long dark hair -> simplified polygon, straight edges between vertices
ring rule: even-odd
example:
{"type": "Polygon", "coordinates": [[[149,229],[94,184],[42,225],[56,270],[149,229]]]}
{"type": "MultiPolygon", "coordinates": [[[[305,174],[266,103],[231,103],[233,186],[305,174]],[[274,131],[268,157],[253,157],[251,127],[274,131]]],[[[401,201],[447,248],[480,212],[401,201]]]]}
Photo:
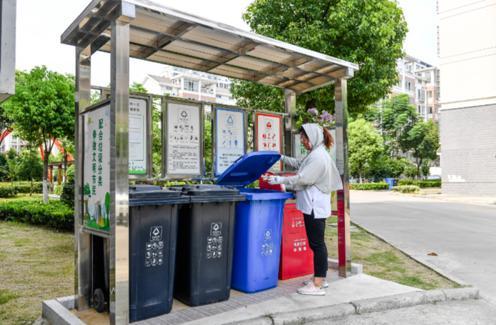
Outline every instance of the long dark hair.
{"type": "MultiPolygon", "coordinates": [[[[325,128],[323,128],[324,145],[325,145],[327,149],[330,149],[334,144],[334,140],[330,132],[325,128]]],[[[301,127],[300,130],[300,134],[303,134],[308,140],[308,136],[303,127],[301,127]]]]}
{"type": "Polygon", "coordinates": [[[323,129],[324,140],[324,144],[329,150],[334,144],[334,140],[331,134],[328,129],[324,128],[323,129]]]}

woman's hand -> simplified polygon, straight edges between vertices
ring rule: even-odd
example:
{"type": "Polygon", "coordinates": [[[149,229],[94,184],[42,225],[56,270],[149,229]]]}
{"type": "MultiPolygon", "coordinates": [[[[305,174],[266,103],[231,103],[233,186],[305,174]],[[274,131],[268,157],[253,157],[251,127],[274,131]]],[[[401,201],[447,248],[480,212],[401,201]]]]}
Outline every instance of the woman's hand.
{"type": "Polygon", "coordinates": [[[282,184],[283,178],[284,177],[276,176],[268,176],[267,178],[267,182],[271,185],[275,185],[282,184]]]}

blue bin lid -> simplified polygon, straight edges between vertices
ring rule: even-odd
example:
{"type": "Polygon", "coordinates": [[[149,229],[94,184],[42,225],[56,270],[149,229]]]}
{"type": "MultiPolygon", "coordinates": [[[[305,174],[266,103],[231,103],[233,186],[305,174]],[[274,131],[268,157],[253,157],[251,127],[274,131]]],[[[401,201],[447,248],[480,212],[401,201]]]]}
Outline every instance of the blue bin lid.
{"type": "Polygon", "coordinates": [[[216,183],[222,185],[241,187],[248,185],[257,180],[260,176],[266,172],[279,160],[281,156],[278,152],[272,151],[259,151],[245,154],[245,155],[237,159],[225,172],[218,177],[216,183]]]}

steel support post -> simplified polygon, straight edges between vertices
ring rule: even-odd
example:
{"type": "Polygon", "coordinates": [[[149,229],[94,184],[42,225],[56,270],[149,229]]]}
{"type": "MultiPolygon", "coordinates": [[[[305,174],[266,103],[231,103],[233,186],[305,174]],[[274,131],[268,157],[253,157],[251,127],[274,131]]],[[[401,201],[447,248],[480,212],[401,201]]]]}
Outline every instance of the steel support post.
{"type": "Polygon", "coordinates": [[[285,119],[284,139],[285,141],[285,155],[292,156],[292,149],[295,144],[293,142],[293,134],[296,123],[296,94],[293,90],[284,89],[284,98],[285,112],[287,115],[285,119]]]}
{"type": "Polygon", "coordinates": [[[84,131],[82,126],[83,122],[83,118],[80,114],[90,105],[91,79],[91,53],[90,46],[86,48],[76,48],[76,80],[75,111],[75,158],[75,179],[74,190],[75,194],[74,203],[74,207],[75,257],[75,278],[76,309],[81,310],[88,309],[91,293],[91,272],[90,268],[91,256],[90,234],[83,232],[82,186],[83,182],[83,163],[82,159],[84,150],[83,143],[84,131]]]}
{"type": "Polygon", "coordinates": [[[0,102],[2,102],[15,93],[15,73],[16,25],[16,0],[2,0],[0,3],[0,38],[1,42],[0,51],[0,102]]]}
{"type": "Polygon", "coordinates": [[[128,122],[129,100],[129,54],[130,30],[129,21],[135,17],[135,6],[122,1],[122,15],[112,22],[111,50],[111,84],[110,143],[110,185],[111,201],[110,224],[111,229],[110,252],[110,270],[109,274],[110,300],[110,316],[111,324],[128,324],[129,320],[129,209],[128,202],[129,198],[128,187],[128,122]]]}
{"type": "Polygon", "coordinates": [[[343,184],[343,190],[337,191],[338,207],[338,254],[339,276],[346,277],[351,270],[351,248],[350,225],[349,183],[348,151],[347,128],[348,111],[347,106],[347,81],[344,77],[336,80],[335,87],[335,104],[336,126],[337,165],[343,184]]]}

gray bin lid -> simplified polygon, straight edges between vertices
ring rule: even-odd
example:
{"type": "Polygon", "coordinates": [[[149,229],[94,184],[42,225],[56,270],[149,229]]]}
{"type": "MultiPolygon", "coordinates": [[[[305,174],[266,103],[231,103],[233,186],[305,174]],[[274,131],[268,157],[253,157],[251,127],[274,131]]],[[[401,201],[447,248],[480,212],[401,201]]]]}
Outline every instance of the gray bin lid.
{"type": "Polygon", "coordinates": [[[157,205],[169,205],[176,204],[187,203],[190,201],[188,199],[182,196],[180,192],[171,190],[163,189],[157,186],[139,186],[138,188],[130,187],[129,194],[129,206],[157,205]]]}
{"type": "Polygon", "coordinates": [[[174,191],[181,193],[185,196],[189,197],[192,203],[200,203],[219,202],[240,201],[244,200],[244,196],[240,194],[239,190],[235,188],[218,185],[206,184],[200,184],[196,185],[187,185],[180,187],[170,188],[174,191]]]}

